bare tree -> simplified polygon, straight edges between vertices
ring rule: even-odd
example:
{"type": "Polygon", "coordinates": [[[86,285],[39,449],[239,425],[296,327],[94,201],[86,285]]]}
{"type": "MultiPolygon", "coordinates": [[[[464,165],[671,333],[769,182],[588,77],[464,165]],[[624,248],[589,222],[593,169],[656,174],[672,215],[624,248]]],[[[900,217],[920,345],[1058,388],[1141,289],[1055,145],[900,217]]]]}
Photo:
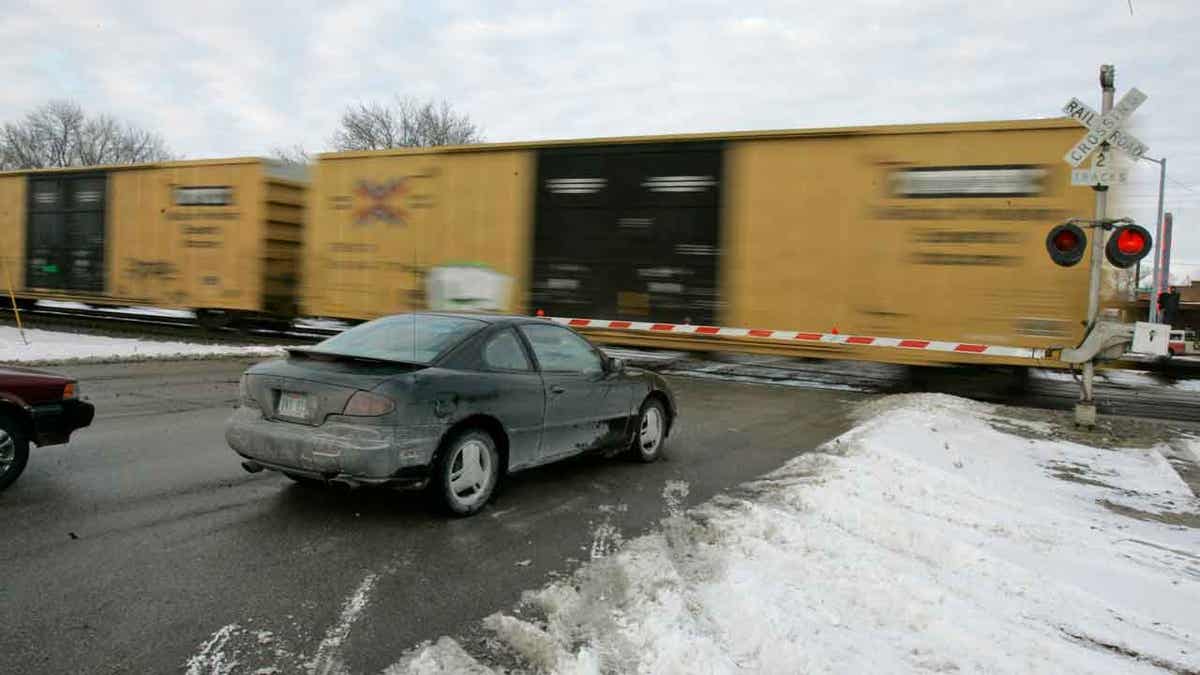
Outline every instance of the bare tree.
{"type": "Polygon", "coordinates": [[[340,127],[331,138],[331,145],[338,151],[371,150],[404,147],[415,147],[468,144],[482,141],[481,129],[465,114],[458,113],[446,102],[420,101],[410,97],[399,97],[390,105],[374,102],[361,103],[347,107],[340,120],[340,127]]]}
{"type": "Polygon", "coordinates": [[[174,158],[160,135],[128,123],[123,123],[108,115],[87,116],[77,102],[55,99],[26,114],[23,120],[4,124],[0,131],[0,169],[23,169],[141,163],[167,160],[174,158]]]}
{"type": "Polygon", "coordinates": [[[294,165],[303,166],[310,164],[313,158],[311,153],[301,144],[296,144],[288,147],[277,146],[271,150],[271,156],[281,162],[294,165]]]}

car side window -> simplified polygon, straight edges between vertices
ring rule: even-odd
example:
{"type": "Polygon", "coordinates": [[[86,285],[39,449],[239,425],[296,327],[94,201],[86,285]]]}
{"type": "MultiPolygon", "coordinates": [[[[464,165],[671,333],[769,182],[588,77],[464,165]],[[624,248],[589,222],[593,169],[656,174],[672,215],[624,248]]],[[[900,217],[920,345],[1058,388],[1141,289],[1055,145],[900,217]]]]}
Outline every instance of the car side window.
{"type": "Polygon", "coordinates": [[[568,372],[591,374],[602,372],[603,366],[601,358],[588,342],[568,329],[554,325],[529,324],[521,326],[521,330],[529,341],[543,371],[568,372]]]}
{"type": "Polygon", "coordinates": [[[483,359],[486,366],[494,369],[525,371],[533,369],[516,335],[510,330],[506,329],[491,337],[484,348],[483,353],[483,359]]]}

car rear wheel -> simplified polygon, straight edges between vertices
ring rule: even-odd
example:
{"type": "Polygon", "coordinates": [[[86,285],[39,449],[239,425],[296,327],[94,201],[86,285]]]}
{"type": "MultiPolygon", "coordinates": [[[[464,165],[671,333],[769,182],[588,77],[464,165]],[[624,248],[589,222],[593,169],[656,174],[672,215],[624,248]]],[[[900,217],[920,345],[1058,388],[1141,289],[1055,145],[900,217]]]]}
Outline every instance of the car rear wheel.
{"type": "Polygon", "coordinates": [[[0,414],[0,490],[4,490],[18,478],[25,468],[28,460],[29,442],[23,428],[17,419],[8,414],[0,414]]]}
{"type": "Polygon", "coordinates": [[[656,398],[648,398],[642,405],[634,438],[630,449],[632,456],[640,461],[648,463],[656,461],[660,458],[662,446],[665,440],[667,427],[667,416],[663,404],[656,398]]]}
{"type": "Polygon", "coordinates": [[[500,460],[494,439],[487,433],[478,429],[471,429],[456,434],[449,439],[435,469],[434,485],[440,495],[442,504],[453,514],[459,516],[469,516],[483,508],[492,496],[498,481],[500,466],[500,460]]]}

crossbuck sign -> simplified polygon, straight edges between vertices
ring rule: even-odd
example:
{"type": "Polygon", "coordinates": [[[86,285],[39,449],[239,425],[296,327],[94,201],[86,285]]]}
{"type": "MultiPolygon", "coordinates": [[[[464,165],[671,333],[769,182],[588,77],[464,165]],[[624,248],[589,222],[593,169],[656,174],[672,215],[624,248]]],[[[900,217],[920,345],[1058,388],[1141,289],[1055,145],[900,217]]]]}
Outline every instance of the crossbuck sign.
{"type": "MultiPolygon", "coordinates": [[[[1138,89],[1132,87],[1108,114],[1101,115],[1077,98],[1072,98],[1063,108],[1064,113],[1089,130],[1064,156],[1064,160],[1073,167],[1078,167],[1104,143],[1122,150],[1136,160],[1147,152],[1148,146],[1120,127],[1148,97],[1138,89]]],[[[1125,182],[1125,171],[1109,167],[1108,156],[1102,151],[1097,154],[1091,169],[1075,169],[1072,173],[1072,185],[1107,185],[1114,182],[1125,182]]]]}

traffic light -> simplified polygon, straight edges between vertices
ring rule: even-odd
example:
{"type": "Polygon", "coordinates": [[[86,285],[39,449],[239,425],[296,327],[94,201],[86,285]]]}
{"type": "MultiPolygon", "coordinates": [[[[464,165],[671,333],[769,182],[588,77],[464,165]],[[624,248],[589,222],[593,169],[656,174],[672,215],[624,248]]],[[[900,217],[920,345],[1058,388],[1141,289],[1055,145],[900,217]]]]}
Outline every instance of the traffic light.
{"type": "Polygon", "coordinates": [[[1087,239],[1082,229],[1073,223],[1065,223],[1054,227],[1049,233],[1046,240],[1046,246],[1052,261],[1061,266],[1066,267],[1075,266],[1082,258],[1087,246],[1087,239]]]}
{"type": "Polygon", "coordinates": [[[1149,232],[1141,226],[1130,223],[1115,227],[1107,243],[1105,251],[1107,260],[1114,266],[1123,269],[1129,268],[1139,261],[1149,253],[1152,244],[1149,232]]]}

